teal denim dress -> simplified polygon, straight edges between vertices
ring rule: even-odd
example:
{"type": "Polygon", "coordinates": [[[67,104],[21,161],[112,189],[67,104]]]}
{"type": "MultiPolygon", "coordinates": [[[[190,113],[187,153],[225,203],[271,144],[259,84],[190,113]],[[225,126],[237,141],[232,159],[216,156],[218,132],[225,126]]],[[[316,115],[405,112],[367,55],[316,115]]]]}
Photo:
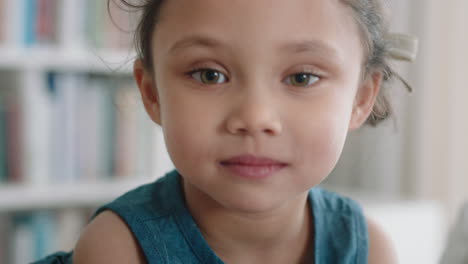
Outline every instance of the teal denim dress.
{"type": "MultiPolygon", "coordinates": [[[[135,236],[149,264],[222,264],[222,260],[216,256],[203,237],[192,216],[186,208],[181,183],[181,177],[178,172],[174,170],[155,182],[141,186],[123,195],[112,202],[99,208],[93,216],[93,218],[105,210],[111,210],[120,216],[127,224],[135,236]]],[[[314,260],[316,264],[362,264],[367,263],[368,249],[368,236],[365,218],[359,205],[350,199],[317,187],[309,190],[309,198],[314,221],[315,240],[314,245],[314,260]]],[[[58,252],[34,263],[36,264],[65,264],[72,263],[72,252],[58,252]]]]}

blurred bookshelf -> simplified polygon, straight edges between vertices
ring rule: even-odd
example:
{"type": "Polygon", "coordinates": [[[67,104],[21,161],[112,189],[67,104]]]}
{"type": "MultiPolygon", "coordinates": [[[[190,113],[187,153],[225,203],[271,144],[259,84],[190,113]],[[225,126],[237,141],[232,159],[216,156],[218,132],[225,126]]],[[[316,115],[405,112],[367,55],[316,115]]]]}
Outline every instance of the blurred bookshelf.
{"type": "Polygon", "coordinates": [[[28,263],[56,251],[72,249],[81,230],[97,207],[111,201],[132,188],[153,181],[172,167],[163,142],[161,131],[146,114],[131,74],[135,54],[131,45],[136,14],[122,10],[113,3],[110,8],[114,22],[109,18],[105,0],[0,0],[0,263],[28,263]]]}

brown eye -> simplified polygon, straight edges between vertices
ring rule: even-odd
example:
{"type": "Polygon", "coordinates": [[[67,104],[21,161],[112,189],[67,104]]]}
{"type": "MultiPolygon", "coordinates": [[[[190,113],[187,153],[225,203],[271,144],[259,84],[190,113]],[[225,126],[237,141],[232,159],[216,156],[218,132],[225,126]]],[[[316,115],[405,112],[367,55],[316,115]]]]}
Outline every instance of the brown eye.
{"type": "Polygon", "coordinates": [[[320,78],[317,76],[313,74],[307,73],[298,73],[290,76],[286,79],[286,83],[290,85],[301,87],[306,87],[311,85],[318,81],[320,78]]]}
{"type": "Polygon", "coordinates": [[[218,84],[226,82],[226,76],[222,73],[218,71],[210,69],[201,69],[203,70],[199,70],[192,73],[192,77],[198,81],[205,84],[218,84]]]}

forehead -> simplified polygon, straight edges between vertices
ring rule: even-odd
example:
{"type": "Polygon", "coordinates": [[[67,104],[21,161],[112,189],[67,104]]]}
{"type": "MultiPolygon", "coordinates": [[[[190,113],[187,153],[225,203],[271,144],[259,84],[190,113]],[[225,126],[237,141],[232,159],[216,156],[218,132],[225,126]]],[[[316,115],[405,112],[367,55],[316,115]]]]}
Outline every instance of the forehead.
{"type": "Polygon", "coordinates": [[[163,6],[160,15],[160,19],[153,40],[157,44],[154,53],[162,52],[167,53],[193,46],[243,48],[263,50],[283,50],[298,51],[317,50],[328,56],[345,57],[347,53],[361,53],[360,41],[357,26],[347,6],[338,0],[195,0],[167,0],[163,6]]]}

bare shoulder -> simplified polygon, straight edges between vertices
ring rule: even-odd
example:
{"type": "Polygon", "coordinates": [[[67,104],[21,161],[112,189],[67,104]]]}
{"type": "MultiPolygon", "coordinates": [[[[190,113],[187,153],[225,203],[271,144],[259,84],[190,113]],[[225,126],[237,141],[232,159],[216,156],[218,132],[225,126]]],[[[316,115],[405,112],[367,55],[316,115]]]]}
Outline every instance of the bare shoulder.
{"type": "Polygon", "coordinates": [[[372,218],[367,217],[367,222],[369,238],[369,249],[368,264],[397,264],[398,262],[396,252],[394,248],[393,244],[390,238],[376,222],[372,218]]]}
{"type": "Polygon", "coordinates": [[[393,244],[390,238],[376,222],[368,217],[367,216],[367,220],[369,239],[369,249],[368,264],[394,264],[398,263],[396,252],[394,248],[393,244]]]}
{"type": "Polygon", "coordinates": [[[117,215],[110,211],[104,211],[95,218],[84,230],[80,237],[74,250],[73,259],[73,263],[79,264],[110,263],[147,263],[135,238],[123,220],[117,215]]]}

